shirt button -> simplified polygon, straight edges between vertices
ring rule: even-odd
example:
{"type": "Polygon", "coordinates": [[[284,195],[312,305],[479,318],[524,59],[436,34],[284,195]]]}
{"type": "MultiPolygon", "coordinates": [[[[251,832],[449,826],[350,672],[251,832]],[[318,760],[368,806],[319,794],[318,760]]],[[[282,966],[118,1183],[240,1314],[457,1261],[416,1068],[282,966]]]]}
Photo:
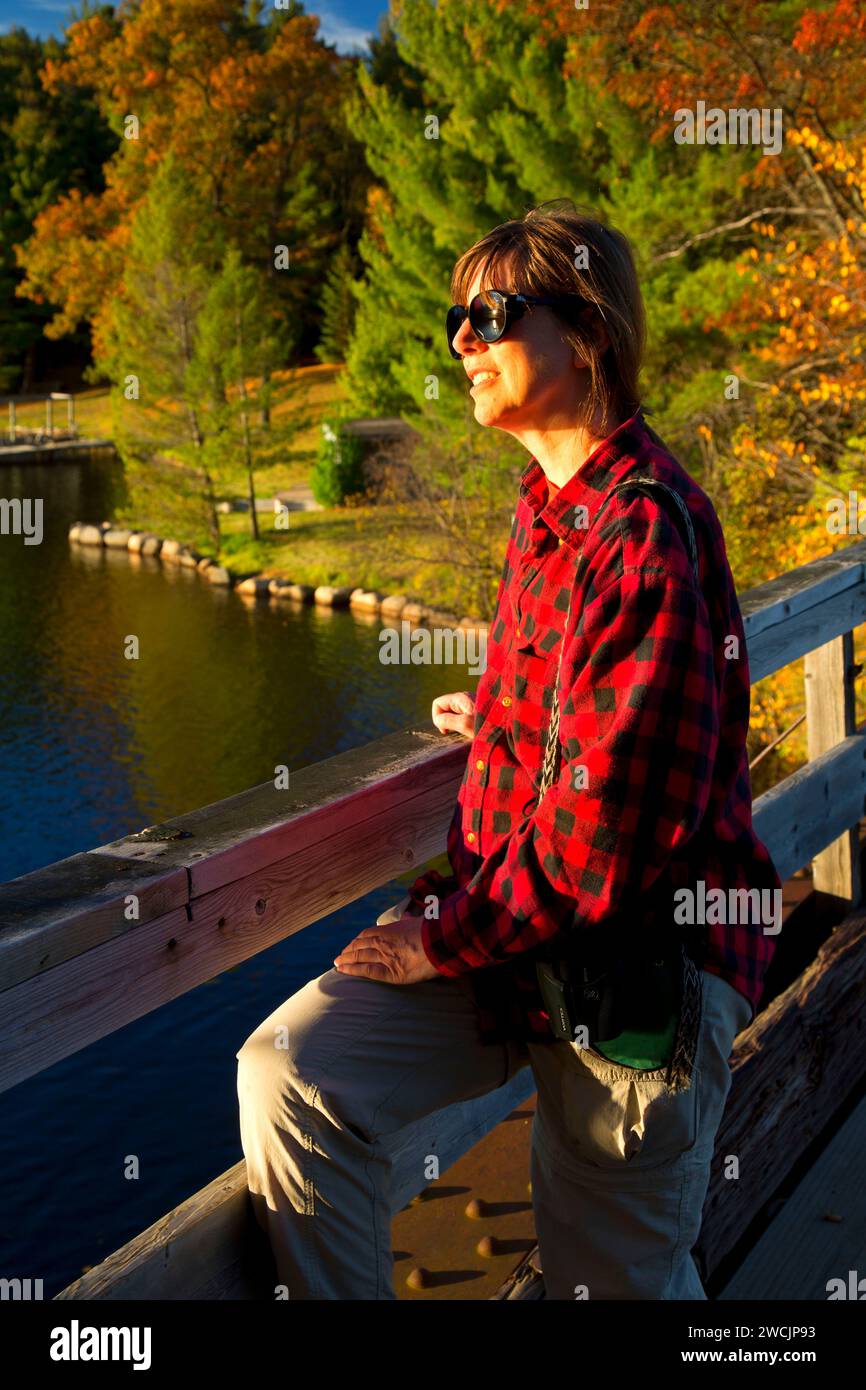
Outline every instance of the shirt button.
{"type": "Polygon", "coordinates": [[[466,837],[468,842],[474,842],[475,838],[475,832],[469,832],[466,837]]]}
{"type": "Polygon", "coordinates": [[[502,703],[504,707],[509,707],[512,703],[512,698],[506,695],[502,697],[502,703]]]}
{"type": "Polygon", "coordinates": [[[483,760],[476,760],[476,767],[478,771],[483,771],[485,765],[483,760]]]}

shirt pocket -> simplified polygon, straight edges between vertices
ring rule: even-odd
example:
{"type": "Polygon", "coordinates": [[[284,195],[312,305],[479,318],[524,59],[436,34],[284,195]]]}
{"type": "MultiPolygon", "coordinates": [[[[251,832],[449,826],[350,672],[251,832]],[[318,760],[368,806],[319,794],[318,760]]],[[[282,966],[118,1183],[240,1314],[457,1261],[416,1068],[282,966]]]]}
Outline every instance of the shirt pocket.
{"type": "Polygon", "coordinates": [[[511,732],[512,697],[506,691],[504,696],[495,696],[476,718],[476,730],[469,752],[462,791],[463,809],[462,829],[468,848],[483,855],[490,854],[502,838],[511,832],[519,818],[515,804],[515,779],[517,771],[511,732]]]}
{"type": "Polygon", "coordinates": [[[514,647],[517,652],[532,654],[540,659],[549,660],[558,653],[565,617],[563,613],[559,622],[547,620],[535,615],[531,610],[523,614],[515,628],[514,639],[514,647]]]}

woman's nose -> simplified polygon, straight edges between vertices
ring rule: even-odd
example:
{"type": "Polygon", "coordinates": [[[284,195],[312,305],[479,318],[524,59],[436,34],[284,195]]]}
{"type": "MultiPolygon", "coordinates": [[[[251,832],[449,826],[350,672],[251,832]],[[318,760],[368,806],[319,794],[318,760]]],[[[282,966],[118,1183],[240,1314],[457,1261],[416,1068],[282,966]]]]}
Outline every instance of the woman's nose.
{"type": "Polygon", "coordinates": [[[460,325],[452,340],[452,345],[455,351],[465,353],[467,349],[478,344],[479,340],[476,336],[467,316],[460,325]]]}

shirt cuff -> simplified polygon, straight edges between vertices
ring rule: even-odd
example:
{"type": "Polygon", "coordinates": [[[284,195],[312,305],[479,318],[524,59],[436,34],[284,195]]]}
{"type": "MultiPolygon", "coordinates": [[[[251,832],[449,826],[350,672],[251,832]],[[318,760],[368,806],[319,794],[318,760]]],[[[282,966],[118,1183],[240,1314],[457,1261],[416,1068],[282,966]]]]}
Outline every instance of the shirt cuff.
{"type": "Polygon", "coordinates": [[[461,888],[440,905],[439,919],[425,919],[422,928],[422,945],[428,959],[438,972],[449,977],[456,977],[497,963],[467,941],[458,949],[449,943],[461,938],[461,917],[466,918],[468,892],[466,888],[461,888]]]}

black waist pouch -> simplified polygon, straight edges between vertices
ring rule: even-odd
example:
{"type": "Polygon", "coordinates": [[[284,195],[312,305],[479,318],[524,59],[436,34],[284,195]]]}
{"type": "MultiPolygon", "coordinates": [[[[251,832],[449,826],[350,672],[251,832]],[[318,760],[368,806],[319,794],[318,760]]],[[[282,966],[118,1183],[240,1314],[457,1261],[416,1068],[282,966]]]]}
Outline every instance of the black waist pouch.
{"type": "Polygon", "coordinates": [[[648,951],[646,944],[613,939],[575,942],[564,954],[547,954],[536,961],[536,977],[554,1037],[574,1041],[577,1028],[585,1027],[589,1046],[627,1031],[662,1033],[673,1016],[679,1016],[682,1005],[684,982],[683,938],[669,935],[658,939],[648,951]]]}

